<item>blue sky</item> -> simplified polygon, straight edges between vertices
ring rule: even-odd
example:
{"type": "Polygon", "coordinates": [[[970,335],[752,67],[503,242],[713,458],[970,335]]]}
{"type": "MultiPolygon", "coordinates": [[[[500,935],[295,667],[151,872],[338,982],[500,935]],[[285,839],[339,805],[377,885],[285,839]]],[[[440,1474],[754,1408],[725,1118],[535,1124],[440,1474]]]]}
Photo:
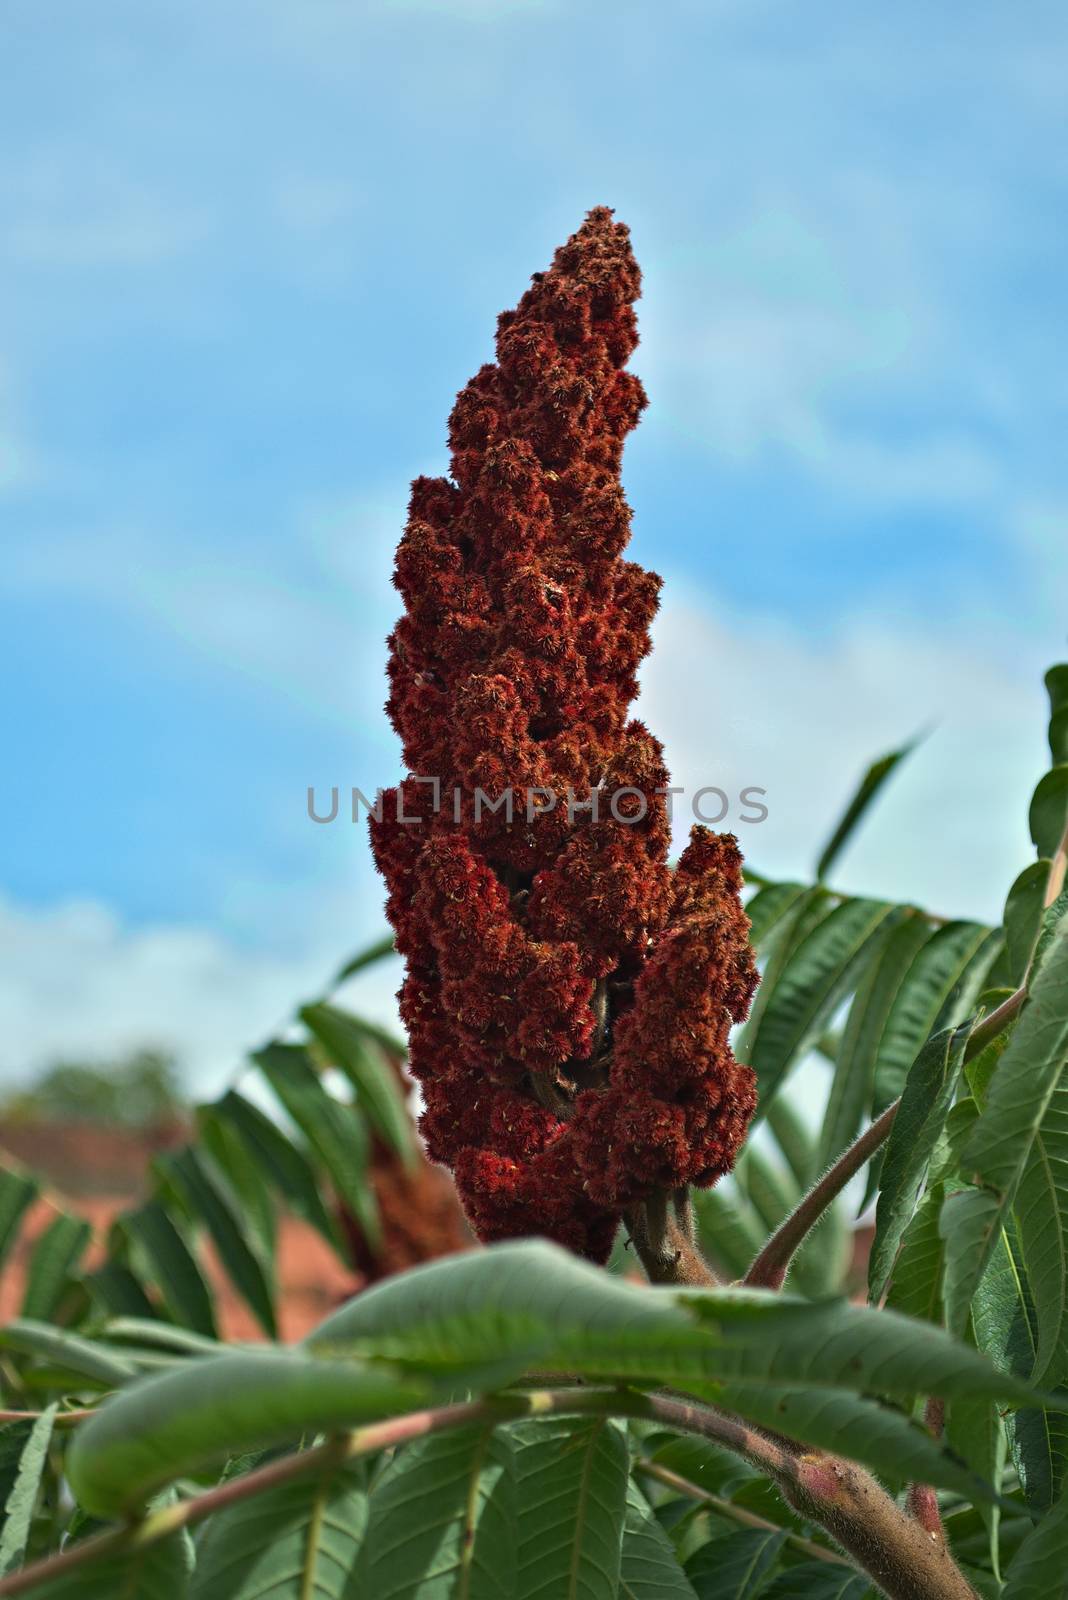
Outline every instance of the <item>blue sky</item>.
{"type": "MultiPolygon", "coordinates": [[[[396,609],[388,573],[411,475],[445,469],[445,420],[455,391],[491,352],[494,321],[593,204],[608,203],[630,224],[645,277],[637,368],[652,398],[624,465],[637,522],[633,555],[665,574],[664,608],[639,710],[666,740],[677,782],[765,786],[770,818],[742,838],[754,861],[774,872],[803,871],[866,759],[927,724],[934,728],[841,869],[847,886],[919,898],[943,911],[997,916],[1004,888],[1027,858],[1026,800],[1044,765],[1042,668],[1066,653],[1068,479],[1063,228],[1068,186],[1068,15],[1056,4],[949,9],[752,0],[666,0],[660,5],[585,0],[218,0],[213,6],[8,0],[2,25],[6,88],[0,108],[0,685],[10,763],[0,838],[0,1001],[7,1017],[0,1075],[17,1076],[61,1049],[96,1053],[147,1040],[174,1045],[201,1089],[383,921],[362,831],[307,822],[305,787],[391,782],[398,748],[382,714],[384,638],[396,609]]],[[[355,998],[385,1013],[391,974],[371,977],[355,998]]]]}

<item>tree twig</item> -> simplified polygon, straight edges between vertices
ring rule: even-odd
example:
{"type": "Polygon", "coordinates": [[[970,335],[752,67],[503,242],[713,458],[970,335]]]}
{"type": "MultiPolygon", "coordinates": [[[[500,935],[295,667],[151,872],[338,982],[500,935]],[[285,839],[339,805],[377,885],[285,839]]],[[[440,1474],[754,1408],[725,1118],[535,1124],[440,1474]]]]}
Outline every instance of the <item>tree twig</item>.
{"type": "Polygon", "coordinates": [[[781,1289],[794,1254],[841,1191],[889,1136],[900,1101],[892,1103],[838,1159],[778,1227],[756,1257],[742,1281],[746,1286],[781,1289]]]}

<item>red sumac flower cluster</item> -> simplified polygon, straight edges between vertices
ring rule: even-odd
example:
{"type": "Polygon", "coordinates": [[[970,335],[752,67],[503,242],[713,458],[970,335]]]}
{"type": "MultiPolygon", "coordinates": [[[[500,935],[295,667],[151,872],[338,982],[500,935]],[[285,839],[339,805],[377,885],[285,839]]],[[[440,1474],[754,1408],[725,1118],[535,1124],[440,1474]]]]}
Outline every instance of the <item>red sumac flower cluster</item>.
{"type": "Polygon", "coordinates": [[[371,825],[374,854],[389,888],[388,912],[408,968],[400,1000],[424,1107],[421,1126],[431,1157],[451,1167],[472,1224],[483,1239],[542,1233],[596,1260],[607,1257],[621,1213],[656,1190],[710,1184],[730,1168],[755,1107],[754,1075],[730,1053],[729,1028],[745,1016],[757,981],[740,900],[741,862],[735,839],[696,828],[674,873],[668,866],[667,776],[660,745],[641,722],[627,717],[658,601],[659,578],[623,558],[631,516],[619,479],[624,439],[647,402],[641,384],[625,365],[637,342],[634,306],[641,284],[627,229],[598,207],[498,325],[496,363],[485,365],[458,396],[449,424],[452,478],[416,479],[394,573],[406,609],[391,638],[389,711],[411,773],[371,825]],[[561,803],[493,810],[474,802],[509,792],[559,795],[561,803]],[[457,805],[435,808],[426,778],[435,776],[457,805]],[[595,801],[626,789],[616,816],[595,801]]]}

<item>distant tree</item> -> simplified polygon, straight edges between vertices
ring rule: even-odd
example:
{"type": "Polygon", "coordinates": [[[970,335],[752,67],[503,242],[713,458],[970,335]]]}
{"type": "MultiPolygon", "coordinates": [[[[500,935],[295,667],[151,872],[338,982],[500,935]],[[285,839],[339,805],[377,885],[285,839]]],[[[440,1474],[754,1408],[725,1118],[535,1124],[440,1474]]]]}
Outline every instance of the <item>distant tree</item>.
{"type": "Polygon", "coordinates": [[[185,1108],[174,1057],[163,1051],[146,1047],[113,1061],[57,1061],[44,1068],[29,1086],[19,1090],[0,1103],[0,1116],[10,1121],[102,1124],[140,1129],[169,1122],[182,1115],[185,1108]]]}

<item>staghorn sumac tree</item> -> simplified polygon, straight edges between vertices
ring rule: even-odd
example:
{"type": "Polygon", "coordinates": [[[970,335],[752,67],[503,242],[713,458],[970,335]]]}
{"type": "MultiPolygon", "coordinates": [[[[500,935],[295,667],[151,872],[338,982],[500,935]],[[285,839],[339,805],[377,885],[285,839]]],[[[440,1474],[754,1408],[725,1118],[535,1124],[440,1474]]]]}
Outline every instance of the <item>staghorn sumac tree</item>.
{"type": "MultiPolygon", "coordinates": [[[[154,1213],[140,1217],[107,1291],[142,1294],[142,1317],[72,1299],[70,1228],[50,1238],[37,1279],[60,1291],[0,1332],[0,1377],[13,1400],[0,1428],[0,1595],[272,1600],[617,1600],[863,1600],[1041,1600],[1066,1594],[1068,1415],[1068,666],[1049,672],[1051,769],[1036,788],[1029,819],[1037,856],[1010,888],[1000,928],[834,891],[827,879],[854,825],[903,752],[873,765],[806,884],[744,878],[735,841],[699,830],[671,870],[659,747],[628,715],[657,585],[622,559],[628,521],[619,481],[621,443],[643,400],[627,372],[638,278],[624,230],[598,209],[501,324],[497,359],[462,393],[452,420],[453,477],[417,484],[397,566],[406,609],[392,641],[390,706],[411,768],[373,829],[406,976],[401,999],[430,1154],[452,1168],[473,1225],[491,1244],[395,1276],[352,1298],[298,1346],[224,1349],[195,1323],[203,1308],[188,1242],[199,1219],[270,1330],[273,1304],[252,1269],[266,1238],[260,1168],[329,1232],[328,1188],[372,1236],[377,1218],[362,1189],[367,1124],[407,1161],[415,1155],[392,1074],[373,1056],[374,1030],[323,1001],[300,1009],[306,1040],[268,1046],[252,1057],[302,1135],[301,1146],[231,1093],[202,1115],[202,1141],[161,1170],[154,1213]],[[876,1220],[865,1288],[841,1268],[843,1190],[865,1171],[876,1220]],[[796,1062],[816,1051],[827,1063],[830,1093],[818,1136],[795,1115],[784,1087],[796,1062]],[[357,1091],[348,1108],[329,1098],[320,1069],[340,1065],[357,1091]],[[172,1271],[145,1278],[145,1251],[167,1240],[172,1271]],[[753,1116],[766,1117],[770,1149],[742,1143],[753,1116]],[[620,1281],[633,1247],[653,1285],[620,1281]]],[[[24,1177],[0,1182],[0,1252],[29,1201],[24,1177]]]]}

